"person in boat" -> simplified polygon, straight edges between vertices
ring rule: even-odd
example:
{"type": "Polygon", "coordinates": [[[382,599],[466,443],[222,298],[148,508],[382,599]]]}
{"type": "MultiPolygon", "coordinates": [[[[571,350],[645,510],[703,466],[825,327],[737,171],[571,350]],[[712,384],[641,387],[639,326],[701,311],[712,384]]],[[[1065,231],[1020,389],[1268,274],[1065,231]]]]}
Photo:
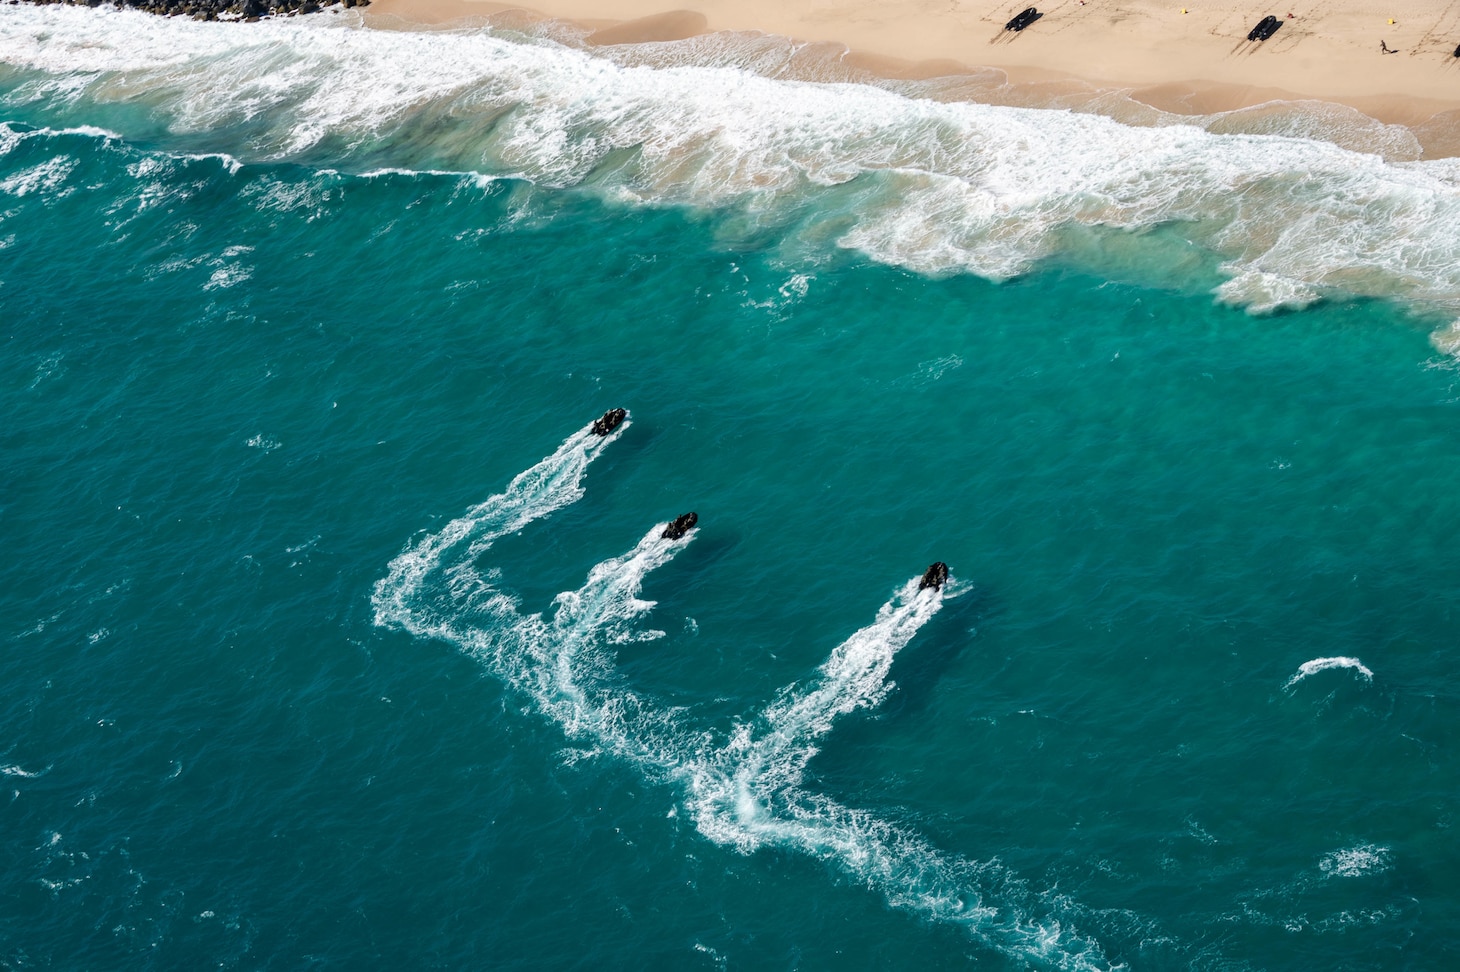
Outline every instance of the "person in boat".
{"type": "Polygon", "coordinates": [[[934,562],[926,571],[919,582],[919,590],[931,588],[937,592],[946,582],[950,573],[945,562],[934,562]]]}
{"type": "Polygon", "coordinates": [[[696,512],[689,512],[679,516],[667,525],[661,534],[661,538],[675,540],[682,538],[691,529],[696,525],[698,518],[696,512]]]}
{"type": "Polygon", "coordinates": [[[625,419],[627,412],[622,408],[615,408],[607,411],[592,423],[592,434],[599,436],[606,436],[612,433],[625,419]]]}

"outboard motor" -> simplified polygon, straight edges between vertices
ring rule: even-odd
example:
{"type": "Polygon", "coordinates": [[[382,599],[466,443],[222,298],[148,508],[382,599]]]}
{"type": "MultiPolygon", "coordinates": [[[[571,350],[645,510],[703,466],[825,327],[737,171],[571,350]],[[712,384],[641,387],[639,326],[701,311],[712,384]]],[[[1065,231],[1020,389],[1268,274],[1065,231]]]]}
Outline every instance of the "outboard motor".
{"type": "Polygon", "coordinates": [[[593,422],[591,432],[598,436],[606,436],[613,432],[625,419],[627,412],[622,408],[615,408],[607,411],[599,418],[593,422]]]}
{"type": "Polygon", "coordinates": [[[661,534],[661,538],[675,540],[682,538],[686,533],[696,525],[698,518],[696,512],[689,512],[679,516],[665,527],[661,534]]]}
{"type": "Polygon", "coordinates": [[[940,590],[949,577],[949,571],[945,562],[935,562],[925,572],[919,584],[919,590],[931,588],[935,590],[940,590]]]}

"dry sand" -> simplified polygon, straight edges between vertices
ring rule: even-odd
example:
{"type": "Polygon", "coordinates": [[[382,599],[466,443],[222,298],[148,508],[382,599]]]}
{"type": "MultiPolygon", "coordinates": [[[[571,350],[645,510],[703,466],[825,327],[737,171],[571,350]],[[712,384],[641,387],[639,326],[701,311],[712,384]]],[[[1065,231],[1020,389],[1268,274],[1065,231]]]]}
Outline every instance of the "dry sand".
{"type": "Polygon", "coordinates": [[[1460,0],[1297,0],[1279,7],[1235,0],[1180,0],[1060,0],[1038,5],[1043,17],[1021,33],[1004,31],[1004,24],[1028,4],[970,0],[536,0],[539,10],[488,0],[375,0],[367,19],[377,26],[445,25],[488,18],[559,19],[590,29],[589,44],[612,44],[675,40],[712,31],[757,31],[846,47],[854,63],[882,75],[931,77],[997,67],[1015,83],[1065,82],[1125,91],[1142,103],[1184,114],[1206,114],[1278,100],[1314,99],[1347,104],[1383,121],[1429,129],[1428,143],[1460,142],[1460,59],[1452,56],[1460,42],[1460,0]],[[1268,13],[1280,17],[1283,26],[1266,42],[1247,42],[1246,33],[1268,13]],[[1399,53],[1382,54],[1381,41],[1399,53]]]}

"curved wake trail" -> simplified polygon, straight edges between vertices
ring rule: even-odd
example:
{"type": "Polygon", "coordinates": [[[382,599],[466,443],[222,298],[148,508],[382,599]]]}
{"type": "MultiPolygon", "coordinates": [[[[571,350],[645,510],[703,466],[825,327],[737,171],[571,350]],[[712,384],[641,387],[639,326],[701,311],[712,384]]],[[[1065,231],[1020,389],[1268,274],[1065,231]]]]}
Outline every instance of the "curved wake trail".
{"type": "Polygon", "coordinates": [[[835,648],[808,686],[787,686],[752,724],[741,725],[712,768],[704,766],[692,781],[690,801],[699,830],[713,840],[749,851],[766,845],[795,850],[827,862],[886,898],[889,904],[936,921],[960,925],[986,945],[1017,958],[1060,969],[1089,970],[1109,968],[1098,946],[1050,917],[1034,918],[1042,909],[1035,897],[1002,864],[974,862],[943,854],[919,837],[875,816],[801,789],[806,765],[818,750],[818,742],[842,715],[878,705],[894,686],[886,679],[896,655],[942,607],[945,590],[919,589],[919,577],[912,577],[880,608],[874,621],[835,648]]]}
{"type": "Polygon", "coordinates": [[[630,554],[596,565],[582,589],[558,595],[554,620],[546,622],[540,614],[521,615],[516,599],[475,567],[479,559],[498,539],[581,499],[587,466],[632,423],[627,419],[608,436],[593,435],[591,423],[567,438],[556,451],[514,478],[503,493],[490,497],[435,533],[420,538],[390,562],[387,575],[375,584],[372,596],[376,624],[448,641],[468,652],[511,687],[532,697],[540,709],[573,736],[588,735],[618,755],[665,770],[679,762],[652,742],[671,730],[655,728],[668,719],[640,702],[615,674],[613,645],[629,639],[658,637],[658,632],[632,632],[629,622],[655,605],[636,597],[647,572],[667,561],[693,538],[694,530],[677,542],[660,538],[664,524],[657,524],[630,554]]]}
{"type": "Polygon", "coordinates": [[[655,605],[639,597],[645,577],[693,541],[695,529],[676,541],[664,538],[658,523],[628,553],[598,563],[580,588],[557,595],[552,619],[520,613],[515,597],[500,590],[475,564],[494,541],[579,499],[587,466],[621,431],[600,439],[586,427],[564,441],[558,450],[512,480],[507,489],[418,541],[393,560],[372,595],[376,624],[449,641],[471,654],[565,731],[635,765],[644,775],[679,788],[696,827],[708,839],[747,853],[766,846],[794,850],[825,862],[882,896],[894,907],[965,928],[975,940],[1019,960],[1062,970],[1109,969],[1098,945],[1065,927],[1025,884],[997,862],[978,863],[943,854],[913,832],[800,787],[806,766],[839,716],[877,705],[893,687],[887,678],[895,656],[941,608],[946,590],[918,590],[919,577],[910,578],[879,610],[874,621],[838,645],[808,684],[788,686],[762,711],[718,744],[710,732],[685,724],[682,710],[639,696],[624,680],[615,665],[617,644],[663,636],[635,623],[655,605]]]}
{"type": "Polygon", "coordinates": [[[630,689],[615,669],[615,646],[630,641],[652,640],[663,636],[663,631],[635,630],[633,622],[656,605],[638,598],[646,574],[667,562],[695,537],[694,529],[676,541],[660,536],[666,524],[657,523],[629,554],[596,564],[582,588],[557,595],[553,621],[547,625],[537,616],[521,620],[513,634],[520,639],[527,668],[516,681],[535,681],[538,706],[571,736],[587,736],[614,754],[631,760],[653,777],[677,776],[685,761],[686,733],[676,722],[674,710],[657,708],[630,689]]]}
{"type": "Polygon", "coordinates": [[[762,713],[759,737],[751,737],[754,727],[744,727],[727,751],[735,754],[738,764],[735,773],[736,787],[744,793],[794,786],[801,782],[805,765],[817,751],[815,740],[829,732],[838,716],[879,704],[892,687],[886,678],[895,655],[942,606],[944,592],[932,589],[918,590],[919,578],[913,578],[880,608],[874,624],[860,630],[837,647],[820,669],[813,687],[797,691],[795,686],[789,687],[762,713]]]}
{"type": "Polygon", "coordinates": [[[500,610],[503,606],[494,587],[472,569],[472,564],[500,537],[515,532],[583,497],[582,479],[589,464],[610,443],[616,440],[631,423],[627,419],[610,436],[594,436],[591,424],[568,437],[555,452],[513,478],[505,491],[482,502],[438,532],[421,538],[390,562],[387,576],[376,583],[372,596],[376,625],[399,627],[418,635],[457,640],[454,624],[465,609],[500,610]],[[439,573],[448,581],[444,589],[434,589],[429,584],[439,573]]]}

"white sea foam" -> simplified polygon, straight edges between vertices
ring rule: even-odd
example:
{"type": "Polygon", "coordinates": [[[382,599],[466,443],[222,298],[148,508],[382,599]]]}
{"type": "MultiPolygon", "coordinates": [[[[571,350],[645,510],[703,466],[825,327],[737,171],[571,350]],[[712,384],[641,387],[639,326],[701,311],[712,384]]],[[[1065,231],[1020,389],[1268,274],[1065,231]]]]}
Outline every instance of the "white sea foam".
{"type": "Polygon", "coordinates": [[[249,267],[236,264],[224,264],[214,270],[209,279],[203,286],[203,290],[225,289],[246,281],[250,278],[252,271],[249,267]]]}
{"type": "Polygon", "coordinates": [[[49,766],[41,770],[35,771],[28,771],[18,765],[12,764],[0,766],[0,775],[11,777],[30,779],[39,778],[49,771],[49,766]]]}
{"type": "Polygon", "coordinates": [[[17,197],[22,197],[37,191],[45,191],[52,192],[65,182],[77,164],[77,160],[63,155],[15,173],[0,181],[0,192],[17,197]]]}
{"type": "Polygon", "coordinates": [[[29,139],[36,138],[42,139],[57,136],[74,135],[105,140],[118,140],[122,137],[114,132],[98,127],[87,125],[65,128],[50,128],[28,129],[4,122],[0,122],[0,156],[4,156],[29,139]]]}
{"type": "Polygon", "coordinates": [[[1393,859],[1392,851],[1388,847],[1372,844],[1363,844],[1357,846],[1336,850],[1325,854],[1319,862],[1319,870],[1329,877],[1356,877],[1386,871],[1392,867],[1393,859]]]}
{"type": "Polygon", "coordinates": [[[886,678],[895,655],[937,611],[953,588],[918,590],[918,577],[903,584],[869,624],[841,643],[808,683],[786,687],[763,711],[744,720],[726,740],[693,725],[684,710],[638,694],[616,668],[615,644],[658,634],[637,624],[654,605],[639,598],[645,576],[692,542],[696,531],[676,540],[664,539],[658,523],[627,553],[595,565],[582,586],[556,597],[552,619],[521,613],[515,600],[478,561],[496,540],[580,498],[587,465],[606,443],[583,429],[493,497],[439,531],[417,539],[395,560],[373,594],[376,623],[454,643],[519,692],[580,746],[629,761],[648,776],[677,788],[697,829],[711,840],[748,852],[767,846],[802,852],[833,865],[884,896],[893,906],[966,928],[974,938],[1023,962],[1061,969],[1108,968],[1097,944],[1070,928],[1069,915],[1029,889],[997,862],[971,862],[939,851],[912,831],[801,788],[804,767],[839,716],[877,704],[891,688],[886,678]]]}
{"type": "Polygon", "coordinates": [[[933,100],[871,85],[780,80],[734,66],[733,36],[678,60],[659,51],[654,64],[491,31],[411,32],[364,30],[353,13],[282,19],[247,26],[55,6],[8,8],[0,23],[0,61],[36,74],[10,97],[42,102],[145,100],[185,147],[198,138],[252,158],[292,158],[358,170],[429,169],[523,177],[548,186],[588,185],[616,200],[743,208],[753,226],[776,226],[824,253],[827,243],[923,272],[973,272],[996,280],[1021,272],[1062,248],[1064,230],[1091,226],[1106,234],[1169,225],[1213,256],[1231,278],[1219,297],[1257,311],[1304,304],[1333,291],[1417,299],[1460,313],[1460,165],[1453,160],[1396,162],[1305,136],[1297,115],[1267,106],[1217,123],[1132,126],[1093,114],[933,100]]]}
{"type": "Polygon", "coordinates": [[[1216,296],[1225,303],[1246,307],[1255,313],[1260,313],[1286,309],[1300,309],[1320,300],[1321,294],[1312,287],[1280,275],[1252,269],[1244,269],[1236,265],[1228,265],[1223,268],[1236,275],[1216,288],[1216,296]]]}
{"type": "Polygon", "coordinates": [[[59,351],[49,355],[38,363],[32,380],[26,390],[33,390],[43,382],[63,372],[62,362],[65,357],[59,351]]]}
{"type": "Polygon", "coordinates": [[[1353,670],[1367,682],[1372,682],[1373,672],[1357,658],[1340,656],[1317,658],[1304,662],[1293,676],[1285,684],[1284,688],[1289,689],[1304,679],[1316,673],[1332,669],[1345,668],[1353,670]]]}

